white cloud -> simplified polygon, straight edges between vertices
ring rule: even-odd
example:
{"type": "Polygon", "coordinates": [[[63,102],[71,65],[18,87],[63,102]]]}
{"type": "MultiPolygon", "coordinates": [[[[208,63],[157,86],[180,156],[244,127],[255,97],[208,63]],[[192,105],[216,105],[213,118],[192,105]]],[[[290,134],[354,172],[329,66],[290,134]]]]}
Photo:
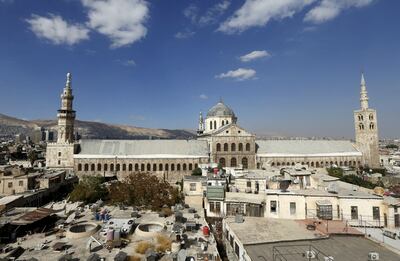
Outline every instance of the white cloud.
{"type": "Polygon", "coordinates": [[[240,68],[239,68],[235,70],[231,70],[225,73],[222,73],[214,77],[219,78],[230,78],[235,79],[240,81],[245,80],[251,79],[255,79],[256,71],[252,69],[240,68]]]}
{"type": "Polygon", "coordinates": [[[218,18],[228,9],[230,5],[230,1],[226,0],[216,4],[208,9],[204,15],[200,17],[198,21],[199,25],[206,25],[213,24],[218,22],[218,18]]]}
{"type": "Polygon", "coordinates": [[[337,16],[345,9],[353,7],[360,8],[370,4],[375,0],[321,0],[319,4],[310,10],[305,16],[304,21],[309,22],[316,23],[316,24],[325,22],[334,18],[337,16]]]}
{"type": "Polygon", "coordinates": [[[249,28],[256,26],[264,26],[272,19],[280,20],[288,17],[292,17],[295,13],[301,10],[306,6],[314,2],[316,0],[246,0],[244,4],[229,18],[221,24],[218,30],[227,33],[239,33],[249,28]]]}
{"type": "Polygon", "coordinates": [[[203,99],[208,99],[208,96],[204,94],[202,94],[198,96],[200,97],[198,98],[203,99]]]}
{"type": "Polygon", "coordinates": [[[257,50],[249,53],[238,58],[243,62],[247,62],[251,61],[265,57],[269,57],[271,56],[268,52],[264,50],[258,51],[257,50]]]}
{"type": "Polygon", "coordinates": [[[188,29],[186,29],[186,30],[178,32],[174,35],[175,38],[180,39],[184,39],[192,37],[192,36],[196,33],[188,29]]]}
{"type": "Polygon", "coordinates": [[[192,4],[191,4],[186,8],[185,8],[183,12],[184,16],[190,20],[191,20],[192,23],[196,23],[198,15],[198,7],[196,5],[192,4]]]}
{"type": "Polygon", "coordinates": [[[145,24],[149,16],[149,10],[148,3],[144,0],[81,0],[83,5],[88,9],[88,16],[89,20],[87,24],[89,27],[110,38],[112,42],[111,47],[116,48],[129,45],[145,37],[147,33],[147,29],[145,24]]]}
{"type": "Polygon", "coordinates": [[[31,18],[26,20],[30,26],[30,30],[39,38],[48,40],[54,44],[62,44],[73,45],[83,40],[89,39],[89,29],[88,29],[82,25],[76,24],[69,24],[60,16],[51,14],[47,17],[45,17],[36,15],[32,15],[31,18]]]}

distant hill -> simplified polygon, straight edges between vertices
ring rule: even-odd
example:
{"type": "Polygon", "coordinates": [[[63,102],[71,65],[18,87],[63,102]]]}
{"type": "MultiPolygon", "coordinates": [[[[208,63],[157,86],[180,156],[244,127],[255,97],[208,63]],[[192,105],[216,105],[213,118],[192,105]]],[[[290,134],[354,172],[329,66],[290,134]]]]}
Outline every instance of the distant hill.
{"type": "MultiPolygon", "coordinates": [[[[125,125],[120,125],[97,122],[75,120],[75,130],[80,134],[82,138],[95,139],[148,139],[151,137],[157,139],[188,139],[196,137],[195,132],[186,130],[151,129],[125,125]]],[[[12,136],[19,133],[29,135],[41,127],[57,131],[57,120],[24,120],[1,114],[0,115],[0,136],[12,136]]]]}

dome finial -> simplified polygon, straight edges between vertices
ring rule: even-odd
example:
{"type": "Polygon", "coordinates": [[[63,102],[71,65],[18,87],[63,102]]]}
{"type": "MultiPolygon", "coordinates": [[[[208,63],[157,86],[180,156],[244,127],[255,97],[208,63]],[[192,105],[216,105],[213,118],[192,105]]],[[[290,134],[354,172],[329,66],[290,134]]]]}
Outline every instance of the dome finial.
{"type": "Polygon", "coordinates": [[[223,100],[221,95],[219,101],[221,103],[223,103],[223,100]]]}

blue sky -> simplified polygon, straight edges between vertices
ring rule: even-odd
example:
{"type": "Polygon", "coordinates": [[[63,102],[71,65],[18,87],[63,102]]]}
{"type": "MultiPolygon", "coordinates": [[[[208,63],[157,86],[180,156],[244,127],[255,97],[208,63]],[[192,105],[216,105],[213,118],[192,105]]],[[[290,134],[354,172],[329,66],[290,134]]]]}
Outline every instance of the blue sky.
{"type": "Polygon", "coordinates": [[[39,0],[35,1],[13,0],[0,0],[0,112],[27,119],[54,118],[60,105],[59,97],[65,82],[65,74],[70,71],[73,76],[73,86],[78,119],[116,123],[155,128],[196,128],[199,111],[205,112],[221,98],[237,113],[241,126],[257,134],[278,134],[298,136],[325,136],[353,138],[354,132],[352,111],[359,108],[359,86],[361,69],[365,72],[371,107],[377,108],[381,137],[399,137],[400,63],[400,0],[282,0],[198,1],[92,0],[39,0]]]}

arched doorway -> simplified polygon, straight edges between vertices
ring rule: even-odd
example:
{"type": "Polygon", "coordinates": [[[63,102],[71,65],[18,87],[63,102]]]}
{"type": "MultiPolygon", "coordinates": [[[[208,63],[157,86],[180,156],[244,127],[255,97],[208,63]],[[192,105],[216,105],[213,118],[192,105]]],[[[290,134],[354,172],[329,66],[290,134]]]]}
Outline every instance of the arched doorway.
{"type": "Polygon", "coordinates": [[[247,169],[248,167],[248,160],[245,156],[243,159],[242,157],[242,165],[244,169],[247,169]]]}
{"type": "Polygon", "coordinates": [[[220,158],[219,161],[219,165],[220,163],[223,168],[224,166],[225,168],[226,164],[225,158],[220,158]]]}
{"type": "Polygon", "coordinates": [[[236,158],[232,157],[234,158],[231,158],[231,162],[230,166],[232,167],[236,167],[237,166],[237,162],[236,158]]]}

